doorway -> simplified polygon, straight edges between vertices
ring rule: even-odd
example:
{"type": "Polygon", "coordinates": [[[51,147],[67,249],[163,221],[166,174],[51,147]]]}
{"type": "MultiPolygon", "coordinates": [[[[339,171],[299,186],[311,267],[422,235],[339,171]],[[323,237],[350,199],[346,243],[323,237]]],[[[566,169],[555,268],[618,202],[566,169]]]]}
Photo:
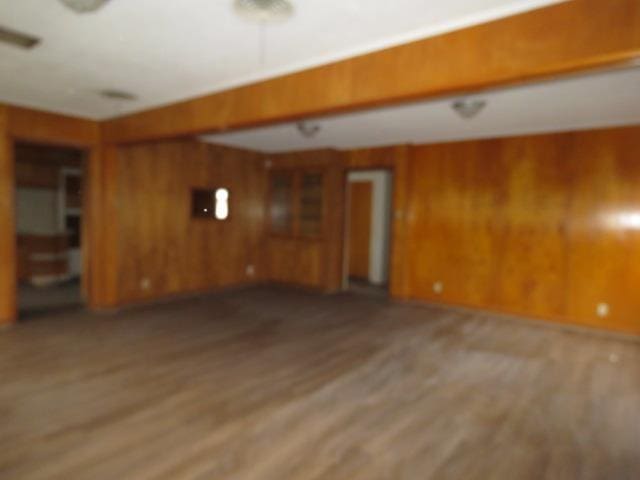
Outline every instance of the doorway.
{"type": "Polygon", "coordinates": [[[81,237],[83,214],[83,182],[87,152],[76,148],[52,146],[17,141],[14,145],[16,200],[16,239],[18,263],[18,312],[20,320],[31,319],[41,315],[63,310],[76,309],[83,305],[81,282],[82,268],[81,237]]]}
{"type": "Polygon", "coordinates": [[[376,169],[350,171],[347,175],[347,215],[345,242],[344,284],[347,289],[354,292],[384,295],[388,293],[391,229],[392,196],[393,174],[390,170],[376,169]]]}

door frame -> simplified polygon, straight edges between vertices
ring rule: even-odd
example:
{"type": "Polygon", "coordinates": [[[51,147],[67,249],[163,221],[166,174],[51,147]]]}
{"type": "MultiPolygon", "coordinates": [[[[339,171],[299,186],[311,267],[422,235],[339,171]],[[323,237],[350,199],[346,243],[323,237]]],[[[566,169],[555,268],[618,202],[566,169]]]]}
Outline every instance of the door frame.
{"type": "Polygon", "coordinates": [[[394,215],[396,204],[396,197],[395,192],[397,187],[396,180],[396,170],[393,166],[383,165],[349,167],[345,168],[343,178],[343,188],[345,201],[345,205],[343,219],[343,235],[341,248],[342,252],[342,277],[341,288],[343,292],[349,289],[349,254],[350,234],[349,230],[351,200],[349,193],[349,173],[356,172],[387,172],[391,177],[390,212],[390,217],[387,227],[389,234],[389,242],[387,248],[388,252],[388,277],[389,295],[391,295],[390,288],[393,281],[392,277],[394,273],[391,267],[393,248],[393,244],[395,240],[394,221],[394,215]]]}
{"type": "Polygon", "coordinates": [[[8,154],[13,176],[11,180],[13,187],[13,198],[12,205],[13,209],[12,222],[12,228],[4,234],[12,235],[14,259],[7,274],[12,274],[13,278],[13,310],[12,324],[17,322],[19,314],[18,268],[17,261],[17,217],[16,213],[17,203],[17,179],[16,148],[19,143],[25,143],[43,146],[76,149],[84,153],[83,164],[81,168],[83,185],[82,200],[81,246],[80,248],[82,261],[81,276],[81,296],[85,306],[90,306],[92,302],[90,289],[91,269],[92,262],[90,241],[91,237],[90,223],[88,218],[91,206],[90,201],[90,169],[94,168],[91,163],[98,153],[98,145],[91,143],[44,140],[38,136],[31,137],[27,135],[14,135],[8,134],[8,154]]]}

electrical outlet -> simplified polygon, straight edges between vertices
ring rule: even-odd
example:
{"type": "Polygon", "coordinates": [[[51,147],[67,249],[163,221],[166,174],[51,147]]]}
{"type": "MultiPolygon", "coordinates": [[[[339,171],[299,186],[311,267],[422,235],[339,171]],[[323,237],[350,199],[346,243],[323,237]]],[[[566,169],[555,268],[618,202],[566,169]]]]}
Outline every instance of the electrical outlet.
{"type": "Polygon", "coordinates": [[[441,294],[443,291],[444,286],[442,281],[435,281],[433,285],[433,289],[434,293],[439,294],[441,294]]]}
{"type": "Polygon", "coordinates": [[[143,277],[140,282],[140,286],[142,290],[149,290],[151,286],[151,282],[149,278],[147,277],[143,277]]]}
{"type": "Polygon", "coordinates": [[[250,277],[253,277],[255,274],[255,269],[254,265],[251,265],[251,264],[246,267],[246,275],[250,277]]]}
{"type": "Polygon", "coordinates": [[[600,303],[597,305],[596,312],[599,318],[605,318],[609,316],[610,312],[610,308],[608,304],[606,303],[600,303]]]}

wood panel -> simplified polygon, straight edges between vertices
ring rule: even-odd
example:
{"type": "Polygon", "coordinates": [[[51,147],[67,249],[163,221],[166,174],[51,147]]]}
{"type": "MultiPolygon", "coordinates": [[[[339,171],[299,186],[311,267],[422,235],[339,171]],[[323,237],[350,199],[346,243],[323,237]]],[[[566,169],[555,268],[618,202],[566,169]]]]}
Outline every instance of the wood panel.
{"type": "Polygon", "coordinates": [[[8,106],[8,134],[16,140],[28,141],[56,145],[83,147],[92,146],[100,142],[100,127],[98,122],[85,119],[14,106],[8,106]]]}
{"type": "Polygon", "coordinates": [[[340,152],[333,150],[320,150],[271,155],[266,156],[265,160],[272,171],[311,172],[322,173],[324,186],[322,200],[322,235],[318,237],[306,237],[298,232],[299,228],[294,227],[291,235],[268,234],[266,239],[268,268],[267,279],[277,282],[304,286],[331,292],[340,290],[342,286],[342,248],[344,225],[344,180],[343,157],[340,152]]]}
{"type": "Polygon", "coordinates": [[[87,213],[82,224],[82,250],[83,272],[88,274],[82,276],[83,288],[90,307],[96,309],[112,308],[118,305],[119,249],[118,227],[119,222],[118,209],[118,148],[114,145],[102,144],[90,150],[86,174],[86,182],[88,186],[84,191],[85,209],[87,213]]]}
{"type": "Polygon", "coordinates": [[[371,181],[361,182],[349,182],[349,225],[348,236],[349,276],[358,278],[368,280],[369,276],[370,247],[372,214],[372,206],[373,184],[371,181]]]}
{"type": "Polygon", "coordinates": [[[640,285],[640,164],[637,160],[640,153],[640,128],[581,132],[433,145],[413,148],[410,166],[410,196],[408,241],[410,264],[410,295],[415,298],[503,311],[636,333],[640,333],[640,302],[632,292],[640,285]],[[606,303],[611,311],[607,318],[599,318],[597,311],[599,303],[606,303]],[[439,283],[443,292],[436,292],[439,283]]]}
{"type": "Polygon", "coordinates": [[[253,153],[189,141],[172,142],[136,145],[119,149],[117,164],[117,223],[109,227],[117,230],[117,278],[118,304],[257,282],[263,277],[263,256],[261,243],[264,227],[265,172],[263,162],[253,153]],[[191,193],[194,188],[210,189],[227,188],[230,193],[230,215],[226,221],[191,217],[191,193]],[[255,273],[249,274],[246,268],[252,265],[255,273]]]}
{"type": "Polygon", "coordinates": [[[0,325],[12,323],[15,319],[17,314],[17,254],[15,232],[15,191],[14,180],[15,176],[12,141],[7,131],[8,126],[7,109],[0,104],[0,325]]]}
{"type": "Polygon", "coordinates": [[[636,0],[574,0],[430,38],[289,75],[120,118],[106,123],[105,132],[107,140],[113,142],[127,142],[223,130],[381,105],[525,81],[632,60],[640,56],[640,7],[636,0]]]}

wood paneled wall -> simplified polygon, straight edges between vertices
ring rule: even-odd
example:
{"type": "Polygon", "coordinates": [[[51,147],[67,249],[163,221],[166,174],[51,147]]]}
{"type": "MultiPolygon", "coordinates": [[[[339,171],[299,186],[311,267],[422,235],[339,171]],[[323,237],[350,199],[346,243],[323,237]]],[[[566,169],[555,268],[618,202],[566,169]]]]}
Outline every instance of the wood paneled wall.
{"type": "Polygon", "coordinates": [[[297,168],[307,168],[320,169],[325,175],[325,193],[323,199],[324,224],[322,237],[316,239],[296,238],[280,235],[266,235],[266,247],[267,279],[271,281],[307,287],[329,292],[339,291],[342,284],[342,252],[344,212],[344,180],[343,157],[341,153],[335,150],[320,150],[264,156],[270,168],[276,169],[297,168]]]}
{"type": "Polygon", "coordinates": [[[12,323],[16,319],[17,309],[17,255],[15,231],[15,164],[13,158],[13,149],[12,140],[8,133],[8,121],[7,108],[0,104],[0,325],[12,323]]]}
{"type": "Polygon", "coordinates": [[[475,307],[635,333],[640,333],[640,300],[636,292],[640,283],[640,127],[430,145],[412,148],[406,189],[409,196],[407,242],[410,268],[407,273],[410,298],[475,307]],[[596,314],[599,303],[606,303],[611,311],[605,319],[596,314]],[[442,294],[433,290],[435,282],[442,282],[442,294]]]}
{"type": "Polygon", "coordinates": [[[262,243],[264,222],[265,174],[263,161],[254,153],[188,141],[176,141],[123,147],[119,149],[117,171],[117,224],[110,227],[117,229],[117,264],[118,304],[257,282],[264,277],[262,243]],[[214,189],[219,187],[228,188],[230,192],[230,217],[224,221],[191,217],[191,189],[196,188],[214,189]],[[249,276],[246,269],[250,264],[255,267],[255,276],[249,276]]]}

